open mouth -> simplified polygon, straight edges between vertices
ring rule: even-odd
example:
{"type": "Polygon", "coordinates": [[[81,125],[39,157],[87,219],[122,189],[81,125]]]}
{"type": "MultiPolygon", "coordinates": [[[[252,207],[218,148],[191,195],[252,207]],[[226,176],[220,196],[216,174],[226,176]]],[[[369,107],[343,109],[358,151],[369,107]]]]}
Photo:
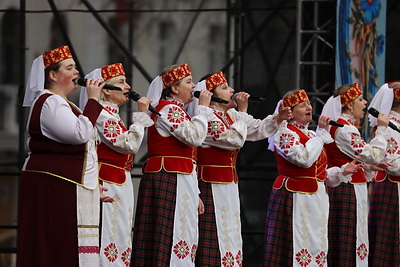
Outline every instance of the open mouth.
{"type": "Polygon", "coordinates": [[[78,84],[77,83],[78,78],[76,78],[72,80],[74,84],[78,84]]]}

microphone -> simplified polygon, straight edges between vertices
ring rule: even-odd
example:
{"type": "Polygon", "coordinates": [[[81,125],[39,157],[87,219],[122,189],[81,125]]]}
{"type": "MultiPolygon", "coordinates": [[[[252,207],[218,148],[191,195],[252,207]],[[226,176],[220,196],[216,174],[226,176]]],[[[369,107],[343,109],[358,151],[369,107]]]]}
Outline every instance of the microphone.
{"type": "MultiPolygon", "coordinates": [[[[368,111],[373,117],[378,118],[378,117],[380,113],[379,111],[372,107],[371,106],[368,110],[368,111]]],[[[391,122],[389,120],[389,124],[388,126],[394,130],[400,133],[400,129],[395,125],[391,122]]]]}
{"type": "MultiPolygon", "coordinates": [[[[230,102],[228,101],[218,97],[212,96],[211,98],[211,102],[212,101],[220,103],[227,104],[230,102]]],[[[200,95],[200,91],[196,91],[192,94],[197,98],[199,98],[200,95]]]]}
{"type": "MultiPolygon", "coordinates": [[[[335,121],[331,120],[329,121],[329,125],[340,127],[343,127],[344,125],[335,121]]],[[[318,121],[320,116],[319,114],[314,114],[313,113],[312,118],[314,121],[318,121]]]]}
{"type": "MultiPolygon", "coordinates": [[[[130,90],[132,91],[129,91],[128,95],[133,101],[137,102],[141,97],[137,92],[130,90]]],[[[161,115],[152,105],[149,105],[149,111],[151,111],[153,113],[157,114],[158,116],[162,116],[161,115]]]]}
{"type": "MultiPolygon", "coordinates": [[[[266,100],[266,98],[255,96],[250,96],[248,100],[250,102],[262,102],[266,100]]],[[[237,100],[236,99],[238,95],[238,93],[235,93],[232,97],[233,100],[237,100]]]]}
{"type": "MultiPolygon", "coordinates": [[[[110,84],[105,84],[103,87],[103,89],[113,90],[122,91],[122,89],[118,87],[114,86],[110,84]]],[[[83,78],[79,78],[77,81],[78,85],[80,85],[86,87],[86,83],[87,79],[83,78]]]]}

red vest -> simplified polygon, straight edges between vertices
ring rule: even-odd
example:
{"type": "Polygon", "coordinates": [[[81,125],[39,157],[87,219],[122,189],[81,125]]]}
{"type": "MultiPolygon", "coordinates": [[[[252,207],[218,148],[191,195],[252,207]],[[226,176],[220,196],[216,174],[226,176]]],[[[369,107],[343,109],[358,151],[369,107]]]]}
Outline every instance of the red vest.
{"type": "MultiPolygon", "coordinates": [[[[324,147],[318,159],[308,168],[304,168],[291,163],[285,159],[281,156],[275,151],[275,153],[278,165],[278,171],[279,175],[276,179],[272,188],[279,189],[285,184],[286,189],[291,192],[310,193],[316,193],[318,190],[318,181],[323,181],[326,179],[326,175],[327,157],[324,147]]],[[[294,125],[288,124],[287,128],[297,133],[300,139],[300,143],[304,145],[310,138],[294,125]]]]}
{"type": "MultiPolygon", "coordinates": [[[[148,158],[144,166],[143,172],[148,173],[153,173],[161,171],[163,169],[167,172],[189,174],[193,173],[194,162],[196,155],[196,148],[185,144],[173,136],[164,137],[159,134],[154,124],[148,128],[148,136],[147,140],[148,150],[148,158]]],[[[161,100],[160,101],[156,108],[158,112],[165,106],[169,104],[174,104],[172,101],[161,100]]],[[[153,113],[151,117],[155,122],[157,118],[155,114],[153,113]]]]}
{"type": "MultiPolygon", "coordinates": [[[[335,142],[333,142],[329,144],[325,144],[325,147],[329,156],[328,159],[328,167],[333,167],[335,166],[340,167],[345,164],[352,161],[353,159],[341,152],[337,146],[335,142]]],[[[367,182],[367,180],[364,172],[363,169],[359,169],[356,173],[352,174],[352,180],[349,182],[352,184],[362,184],[367,182]]],[[[333,139],[335,139],[335,135],[338,128],[337,126],[331,126],[330,133],[333,139]]],[[[343,119],[339,119],[338,122],[345,125],[350,125],[347,121],[343,119]]]]}
{"type": "Polygon", "coordinates": [[[396,183],[400,183],[400,176],[393,176],[388,174],[388,173],[380,171],[377,171],[375,176],[374,179],[375,182],[380,182],[384,181],[387,177],[391,182],[396,183]]]}
{"type": "MultiPolygon", "coordinates": [[[[197,152],[197,170],[199,179],[200,179],[206,182],[217,183],[231,183],[233,182],[238,183],[238,177],[236,169],[236,163],[238,154],[241,149],[229,150],[223,149],[216,147],[210,147],[205,148],[203,147],[198,147],[197,152]]],[[[226,113],[226,117],[230,125],[234,123],[232,119],[226,113]]],[[[225,124],[228,129],[230,126],[225,124]]]]}
{"type": "MultiPolygon", "coordinates": [[[[44,136],[41,130],[40,123],[40,116],[43,105],[47,98],[53,94],[43,94],[38,99],[33,106],[31,116],[28,127],[29,134],[31,138],[29,142],[29,146],[31,153],[25,171],[30,172],[36,172],[45,173],[49,175],[82,185],[84,184],[83,178],[87,152],[86,149],[86,144],[73,145],[60,143],[44,136]]],[[[73,113],[78,116],[82,113],[72,105],[70,105],[73,113]]]]}
{"type": "Polygon", "coordinates": [[[117,152],[105,144],[101,142],[97,147],[98,158],[99,164],[99,178],[104,181],[111,183],[120,184],[118,185],[124,184],[126,180],[126,176],[125,171],[131,171],[133,158],[133,154],[122,154],[117,152]]]}

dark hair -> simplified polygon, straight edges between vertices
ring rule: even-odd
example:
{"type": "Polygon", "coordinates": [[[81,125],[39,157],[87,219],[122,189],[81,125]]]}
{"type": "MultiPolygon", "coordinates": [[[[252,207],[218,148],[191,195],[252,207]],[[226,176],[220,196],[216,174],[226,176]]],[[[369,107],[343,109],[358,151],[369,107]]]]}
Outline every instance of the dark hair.
{"type": "Polygon", "coordinates": [[[50,70],[51,71],[56,71],[56,73],[59,69],[61,64],[59,63],[61,62],[59,62],[55,64],[50,66],[45,69],[45,75],[44,88],[49,89],[50,87],[51,81],[49,77],[50,70]]]}

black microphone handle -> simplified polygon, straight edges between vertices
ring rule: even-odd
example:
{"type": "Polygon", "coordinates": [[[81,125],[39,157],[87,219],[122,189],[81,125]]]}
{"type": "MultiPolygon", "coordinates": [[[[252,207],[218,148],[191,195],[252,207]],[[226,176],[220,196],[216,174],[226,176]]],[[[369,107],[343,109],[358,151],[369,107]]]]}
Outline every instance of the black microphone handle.
{"type": "MultiPolygon", "coordinates": [[[[248,100],[250,102],[262,102],[266,100],[266,98],[255,96],[251,96],[251,94],[248,100]]],[[[236,100],[238,93],[235,93],[232,97],[233,100],[236,100]]]]}
{"type": "MultiPolygon", "coordinates": [[[[380,112],[374,108],[372,107],[371,106],[368,110],[369,113],[376,118],[379,116],[380,112]]],[[[392,129],[400,133],[400,129],[395,125],[391,122],[389,120],[389,122],[388,126],[392,129]]]]}
{"type": "MultiPolygon", "coordinates": [[[[114,90],[118,91],[122,91],[122,89],[116,86],[114,86],[110,84],[105,84],[103,87],[103,89],[114,90]]],[[[83,78],[79,78],[77,81],[78,85],[80,85],[86,87],[86,85],[87,79],[83,78]]]]}
{"type": "MultiPolygon", "coordinates": [[[[230,102],[226,100],[218,97],[212,96],[211,98],[211,102],[212,101],[220,103],[227,104],[230,102]]],[[[196,91],[192,94],[197,98],[199,98],[200,94],[200,91],[196,91]]]]}
{"type": "MultiPolygon", "coordinates": [[[[329,123],[329,125],[340,127],[344,127],[344,125],[333,120],[330,120],[329,123]]],[[[314,121],[318,121],[320,116],[319,114],[314,114],[313,113],[312,118],[314,121]]]]}
{"type": "MultiPolygon", "coordinates": [[[[142,97],[136,92],[131,90],[128,94],[129,98],[130,98],[134,101],[136,102],[142,97]]],[[[152,105],[149,105],[149,111],[151,111],[153,113],[159,115],[157,116],[161,116],[161,115],[152,105]]]]}

